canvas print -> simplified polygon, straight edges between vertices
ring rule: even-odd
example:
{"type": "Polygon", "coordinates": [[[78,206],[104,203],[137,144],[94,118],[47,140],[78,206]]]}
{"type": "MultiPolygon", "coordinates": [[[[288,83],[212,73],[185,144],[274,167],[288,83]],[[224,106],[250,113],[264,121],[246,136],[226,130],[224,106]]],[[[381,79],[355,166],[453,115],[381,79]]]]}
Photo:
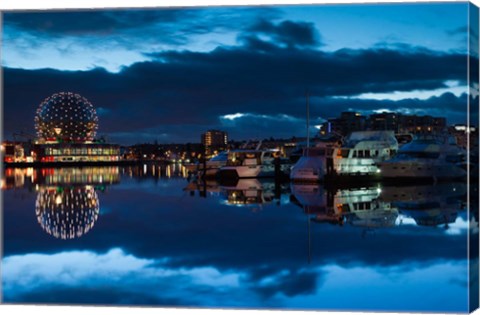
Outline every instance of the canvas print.
{"type": "Polygon", "coordinates": [[[391,3],[131,8],[72,10],[4,10],[1,14],[2,111],[1,174],[2,214],[1,303],[6,304],[90,305],[241,309],[469,313],[478,307],[478,247],[479,9],[469,2],[433,3],[391,3]]]}

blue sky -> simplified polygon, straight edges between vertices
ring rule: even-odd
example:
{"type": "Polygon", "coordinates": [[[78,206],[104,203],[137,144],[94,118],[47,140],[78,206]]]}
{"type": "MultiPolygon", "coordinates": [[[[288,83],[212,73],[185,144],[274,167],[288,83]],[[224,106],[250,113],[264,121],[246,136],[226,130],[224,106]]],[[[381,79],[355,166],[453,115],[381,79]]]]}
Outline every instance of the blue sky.
{"type": "Polygon", "coordinates": [[[225,129],[235,139],[302,136],[304,128],[304,92],[308,88],[312,97],[312,118],[319,121],[338,116],[341,110],[354,110],[369,114],[378,108],[435,115],[448,114],[450,123],[464,123],[467,95],[468,3],[461,3],[263,6],[259,7],[218,7],[162,9],[6,12],[3,21],[2,63],[5,68],[5,136],[17,131],[32,131],[35,107],[46,97],[56,92],[68,90],[82,94],[99,109],[100,125],[99,133],[116,142],[131,144],[137,141],[182,142],[198,142],[200,133],[210,128],[225,129]],[[33,119],[16,120],[16,112],[21,109],[33,119]],[[195,117],[183,114],[196,110],[195,117]],[[223,119],[238,114],[234,119],[223,119]],[[27,87],[30,94],[22,93],[27,87]]]}
{"type": "Polygon", "coordinates": [[[28,69],[52,68],[62,70],[87,70],[99,66],[116,73],[124,66],[151,59],[145,54],[163,51],[186,51],[209,52],[218,47],[238,45],[238,38],[243,30],[239,25],[252,23],[261,18],[267,19],[272,22],[291,21],[299,21],[311,24],[320,38],[316,49],[327,51],[335,51],[341,49],[367,49],[373,47],[395,47],[402,45],[425,47],[436,51],[465,53],[467,49],[466,34],[467,4],[418,4],[318,5],[314,6],[302,5],[283,7],[246,8],[174,9],[160,11],[150,10],[137,11],[137,19],[141,21],[143,15],[157,15],[159,19],[153,19],[144,25],[129,25],[115,29],[115,25],[122,25],[122,19],[129,19],[128,15],[121,11],[111,11],[105,14],[105,25],[95,25],[95,19],[91,22],[88,11],[73,18],[86,21],[76,23],[77,27],[63,25],[69,22],[68,13],[32,13],[15,18],[15,14],[6,14],[4,30],[4,48],[3,65],[28,69]]]}

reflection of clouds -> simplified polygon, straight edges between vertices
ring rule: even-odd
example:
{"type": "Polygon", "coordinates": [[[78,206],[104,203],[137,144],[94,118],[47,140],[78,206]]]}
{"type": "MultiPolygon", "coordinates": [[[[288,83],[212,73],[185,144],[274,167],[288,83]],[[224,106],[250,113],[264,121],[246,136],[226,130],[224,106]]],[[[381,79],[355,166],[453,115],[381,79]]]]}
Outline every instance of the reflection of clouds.
{"type": "MultiPolygon", "coordinates": [[[[90,251],[80,251],[64,252],[50,255],[46,254],[29,254],[6,257],[3,261],[3,284],[6,301],[22,301],[22,296],[30,294],[38,290],[55,290],[61,287],[85,290],[86,295],[90,289],[106,288],[123,292],[127,291],[131,294],[155,297],[159,300],[182,298],[186,304],[199,305],[208,303],[202,300],[209,296],[223,298],[226,291],[238,288],[241,275],[231,272],[222,272],[212,267],[190,268],[172,268],[166,267],[166,259],[160,260],[144,259],[129,255],[120,249],[113,249],[101,255],[90,251]]],[[[123,298],[118,296],[119,301],[123,298]]]]}
{"type": "MultiPolygon", "coordinates": [[[[445,229],[445,233],[449,235],[460,235],[468,233],[469,225],[468,221],[464,218],[460,216],[457,216],[454,222],[448,223],[448,228],[445,229]]],[[[397,219],[395,223],[396,225],[407,226],[409,225],[414,226],[418,225],[414,218],[408,216],[403,214],[400,214],[397,219]]],[[[439,224],[438,227],[442,227],[439,224]]]]}
{"type": "Polygon", "coordinates": [[[322,286],[313,296],[296,296],[289,301],[293,307],[310,308],[315,308],[321,298],[322,308],[339,310],[400,311],[427,311],[432,312],[439,311],[443,312],[450,311],[467,311],[467,306],[465,282],[467,278],[467,261],[451,262],[446,261],[423,265],[406,264],[401,267],[358,267],[348,268],[335,265],[328,265],[321,268],[325,274],[322,286]]]}
{"type": "Polygon", "coordinates": [[[342,267],[332,264],[294,271],[286,269],[253,281],[254,277],[247,271],[220,270],[213,267],[169,267],[169,259],[142,259],[129,254],[120,249],[112,249],[104,254],[87,251],[75,251],[52,254],[33,254],[9,256],[3,259],[3,281],[5,302],[22,301],[25,297],[44,294],[58,290],[80,292],[62,303],[81,302],[91,294],[107,291],[114,296],[114,303],[138,301],[147,301],[152,305],[167,305],[171,303],[180,305],[219,306],[308,308],[327,309],[366,309],[431,310],[461,310],[467,276],[467,261],[441,261],[431,264],[406,263],[399,267],[384,267],[372,266],[342,267]]]}
{"type": "Polygon", "coordinates": [[[446,231],[447,234],[454,235],[459,235],[463,233],[468,233],[469,227],[470,229],[468,221],[461,217],[457,217],[455,221],[453,223],[449,223],[448,225],[448,229],[446,231]]]}
{"type": "Polygon", "coordinates": [[[317,289],[317,281],[318,275],[316,270],[305,270],[282,270],[276,274],[265,277],[256,283],[254,290],[261,294],[265,299],[276,298],[281,300],[282,297],[292,297],[302,295],[314,295],[317,289]]]}

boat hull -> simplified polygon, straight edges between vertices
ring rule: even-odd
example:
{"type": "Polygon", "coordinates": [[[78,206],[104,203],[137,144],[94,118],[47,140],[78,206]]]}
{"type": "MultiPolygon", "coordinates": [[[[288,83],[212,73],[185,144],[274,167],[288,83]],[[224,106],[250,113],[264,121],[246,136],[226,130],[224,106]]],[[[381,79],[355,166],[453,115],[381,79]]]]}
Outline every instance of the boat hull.
{"type": "Polygon", "coordinates": [[[290,174],[290,178],[293,182],[304,183],[315,183],[322,182],[325,174],[325,158],[317,157],[301,157],[297,162],[292,168],[290,174]]]}
{"type": "Polygon", "coordinates": [[[420,179],[431,179],[435,180],[456,179],[466,178],[467,174],[466,170],[458,166],[450,164],[421,163],[409,162],[392,162],[394,163],[385,162],[380,165],[380,172],[383,179],[409,179],[413,180],[420,179]]]}

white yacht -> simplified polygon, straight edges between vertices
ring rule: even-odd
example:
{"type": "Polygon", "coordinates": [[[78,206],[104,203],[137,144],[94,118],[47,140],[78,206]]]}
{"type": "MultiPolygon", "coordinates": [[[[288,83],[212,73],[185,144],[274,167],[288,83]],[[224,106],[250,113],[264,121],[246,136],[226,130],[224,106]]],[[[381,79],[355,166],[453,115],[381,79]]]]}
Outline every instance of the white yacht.
{"type": "Polygon", "coordinates": [[[195,173],[202,177],[202,176],[209,177],[215,177],[218,172],[220,168],[226,165],[228,157],[228,152],[223,151],[206,162],[204,168],[204,164],[200,162],[198,163],[185,164],[185,166],[189,172],[195,173]]]}
{"type": "Polygon", "coordinates": [[[313,148],[305,148],[302,155],[292,168],[290,172],[290,179],[295,182],[315,183],[323,181],[323,179],[327,171],[326,160],[327,162],[327,157],[331,157],[337,142],[335,141],[325,141],[317,143],[313,148]]]}
{"type": "Polygon", "coordinates": [[[352,132],[345,140],[343,145],[339,148],[335,148],[331,157],[327,161],[327,173],[339,176],[366,176],[377,175],[381,172],[377,164],[389,159],[396,154],[398,147],[398,143],[393,131],[359,131],[357,132],[352,132]]]}
{"type": "Polygon", "coordinates": [[[271,177],[279,175],[286,176],[288,173],[291,165],[284,159],[280,158],[280,151],[277,149],[266,149],[264,150],[256,149],[254,150],[233,150],[228,153],[228,157],[225,166],[221,167],[219,171],[219,176],[222,178],[248,178],[271,177]]]}
{"type": "Polygon", "coordinates": [[[422,136],[418,137],[411,142],[403,146],[395,157],[380,164],[381,176],[387,179],[391,178],[400,179],[418,179],[422,178],[439,179],[444,179],[465,178],[467,174],[465,166],[466,153],[465,150],[457,146],[455,138],[450,136],[436,136],[431,135],[427,136],[422,136]]]}

